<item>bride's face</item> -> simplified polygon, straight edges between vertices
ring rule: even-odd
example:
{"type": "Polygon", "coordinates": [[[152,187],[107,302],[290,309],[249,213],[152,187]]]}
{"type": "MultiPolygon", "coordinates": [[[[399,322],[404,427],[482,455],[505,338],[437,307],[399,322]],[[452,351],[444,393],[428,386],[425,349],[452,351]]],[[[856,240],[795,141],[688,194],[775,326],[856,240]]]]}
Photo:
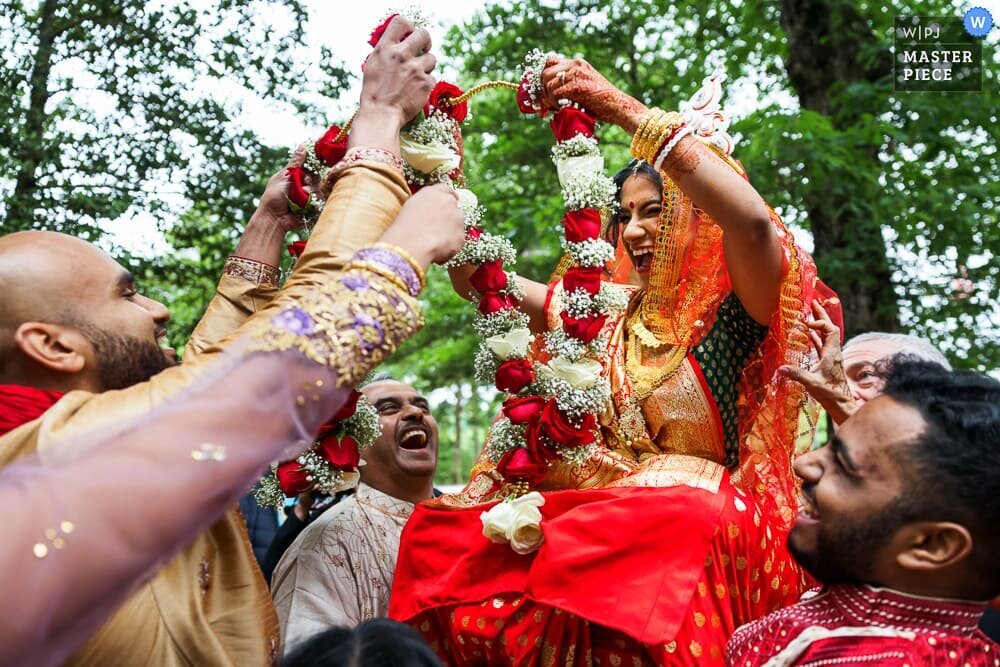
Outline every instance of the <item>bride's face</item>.
{"type": "Polygon", "coordinates": [[[622,185],[617,221],[621,230],[621,237],[643,288],[648,286],[655,242],[662,202],[660,189],[647,178],[640,176],[631,176],[622,185]]]}

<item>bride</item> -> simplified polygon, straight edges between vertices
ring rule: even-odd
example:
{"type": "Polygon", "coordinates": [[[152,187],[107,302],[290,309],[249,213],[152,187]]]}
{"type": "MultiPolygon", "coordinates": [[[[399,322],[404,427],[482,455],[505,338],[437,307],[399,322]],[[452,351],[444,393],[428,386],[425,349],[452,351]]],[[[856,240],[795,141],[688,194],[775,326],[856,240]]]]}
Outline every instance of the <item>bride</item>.
{"type": "MultiPolygon", "coordinates": [[[[508,662],[552,657],[557,664],[579,664],[624,658],[672,664],[721,662],[724,643],[736,627],[797,599],[806,582],[784,548],[783,535],[796,510],[796,485],[791,463],[803,394],[797,384],[782,382],[775,370],[783,364],[803,365],[811,347],[804,323],[815,299],[838,311],[836,297],[817,280],[815,267],[729,154],[726,136],[659,109],[650,109],[613,86],[584,60],[550,59],[541,76],[551,105],[564,98],[633,134],[633,161],[616,175],[616,207],[606,226],[606,238],[619,246],[622,260],[610,276],[631,294],[625,314],[604,324],[608,342],[604,367],[612,388],[612,405],[601,418],[601,442],[582,465],[553,461],[533,486],[544,492],[544,544],[531,556],[520,556],[482,539],[479,517],[486,503],[506,498],[515,489],[484,453],[464,490],[420,508],[404,532],[391,615],[418,626],[449,663],[508,662]]],[[[521,279],[525,297],[520,303],[537,335],[559,325],[564,285],[558,277],[547,285],[521,279]]],[[[470,297],[473,266],[451,272],[457,293],[470,297]]],[[[718,102],[718,80],[708,79],[705,99],[718,102]]]]}

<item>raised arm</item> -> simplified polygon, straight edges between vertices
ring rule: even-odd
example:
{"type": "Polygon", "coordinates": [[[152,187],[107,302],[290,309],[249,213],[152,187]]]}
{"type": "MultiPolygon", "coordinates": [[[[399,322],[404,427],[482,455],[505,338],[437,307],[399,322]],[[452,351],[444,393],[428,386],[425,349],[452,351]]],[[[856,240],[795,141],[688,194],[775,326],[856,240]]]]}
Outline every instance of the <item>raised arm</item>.
{"type": "Polygon", "coordinates": [[[281,307],[247,324],[226,353],[199,364],[201,375],[155,409],[136,413],[123,410],[76,430],[54,428],[48,415],[34,425],[53,437],[43,452],[0,470],[0,501],[35,510],[12,520],[0,555],[0,570],[20,575],[6,578],[0,601],[19,610],[0,621],[0,664],[62,664],[116,608],[129,592],[222,515],[272,460],[292,455],[313,437],[317,427],[340,407],[358,381],[420,327],[419,276],[431,262],[445,262],[460,248],[464,223],[453,194],[444,187],[426,188],[406,205],[379,245],[358,253],[341,272],[331,273],[327,282],[286,296],[281,307]],[[144,497],[139,507],[121,502],[121,497],[144,497]]]}
{"type": "MultiPolygon", "coordinates": [[[[752,185],[703,143],[689,135],[680,140],[664,161],[662,170],[698,207],[706,212],[722,229],[725,258],[735,293],[751,316],[761,324],[768,324],[777,306],[782,267],[781,249],[768,207],[752,185]]],[[[649,111],[645,105],[615,87],[586,61],[579,59],[551,59],[541,76],[551,103],[561,99],[568,99],[581,105],[601,120],[619,125],[630,134],[634,134],[649,111]]],[[[640,156],[651,162],[655,156],[640,156]]]]}
{"type": "MultiPolygon", "coordinates": [[[[547,329],[545,306],[548,290],[547,285],[518,276],[518,281],[526,296],[519,306],[529,318],[529,327],[532,333],[539,334],[544,333],[547,329]]],[[[472,284],[470,278],[477,267],[472,264],[448,269],[452,285],[457,294],[468,301],[477,293],[472,284]]]]}
{"type": "MultiPolygon", "coordinates": [[[[215,295],[195,329],[185,348],[185,360],[190,360],[205,349],[217,343],[241,326],[250,316],[267,303],[279,292],[279,265],[286,235],[302,224],[301,217],[290,212],[286,197],[290,181],[285,168],[270,178],[261,197],[259,205],[252,215],[232,255],[227,259],[215,295]]],[[[299,151],[287,166],[302,165],[303,154],[299,151]]]]}
{"type": "MultiPolygon", "coordinates": [[[[357,149],[376,150],[372,155],[365,153],[333,174],[331,193],[306,247],[280,293],[248,319],[238,332],[203,350],[193,362],[166,369],[149,381],[121,390],[89,396],[78,405],[64,431],[80,431],[108,421],[143,413],[191,384],[202,374],[201,365],[219,353],[236,339],[239,332],[273,316],[290,302],[319,286],[326,284],[344,268],[358,250],[376,242],[400,213],[401,206],[410,196],[404,176],[384,146],[392,146],[408,114],[414,114],[426,102],[434,81],[425,69],[434,62],[432,55],[410,56],[430,44],[426,31],[414,30],[402,17],[396,17],[387,32],[368,60],[362,94],[363,101],[373,85],[380,88],[373,103],[361,105],[356,122],[360,126],[351,135],[357,149]],[[402,41],[394,41],[400,34],[408,34],[402,41]]],[[[43,432],[38,441],[39,448],[44,450],[50,432],[42,425],[43,432]]]]}

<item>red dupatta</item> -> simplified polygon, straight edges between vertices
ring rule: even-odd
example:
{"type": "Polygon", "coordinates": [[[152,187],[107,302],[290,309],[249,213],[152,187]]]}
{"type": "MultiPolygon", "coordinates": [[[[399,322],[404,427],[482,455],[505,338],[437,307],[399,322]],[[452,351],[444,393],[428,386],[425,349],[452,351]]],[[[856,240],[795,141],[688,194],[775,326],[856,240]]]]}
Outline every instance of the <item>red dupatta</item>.
{"type": "Polygon", "coordinates": [[[63,397],[61,392],[43,390],[21,385],[0,385],[0,437],[22,425],[38,418],[63,397]]]}

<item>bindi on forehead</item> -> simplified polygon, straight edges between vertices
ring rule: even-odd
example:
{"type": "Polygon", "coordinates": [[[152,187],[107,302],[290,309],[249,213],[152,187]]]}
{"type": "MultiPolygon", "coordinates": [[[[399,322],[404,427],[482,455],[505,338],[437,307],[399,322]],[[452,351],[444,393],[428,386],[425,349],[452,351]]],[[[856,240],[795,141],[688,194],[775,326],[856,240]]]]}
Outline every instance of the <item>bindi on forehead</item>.
{"type": "Polygon", "coordinates": [[[628,204],[628,208],[630,209],[634,209],[635,207],[635,202],[633,201],[629,201],[628,204]]]}

